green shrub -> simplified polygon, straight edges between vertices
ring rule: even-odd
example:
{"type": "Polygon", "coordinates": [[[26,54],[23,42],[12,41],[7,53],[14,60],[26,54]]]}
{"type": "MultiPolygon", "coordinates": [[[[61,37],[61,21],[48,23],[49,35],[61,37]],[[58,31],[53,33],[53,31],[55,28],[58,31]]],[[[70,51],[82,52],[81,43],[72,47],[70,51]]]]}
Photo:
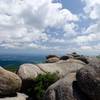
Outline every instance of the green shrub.
{"type": "Polygon", "coordinates": [[[100,55],[99,56],[95,56],[100,59],[100,55]]]}
{"type": "Polygon", "coordinates": [[[45,92],[48,87],[59,79],[59,78],[56,73],[50,74],[52,73],[46,73],[48,74],[40,75],[42,74],[38,75],[38,76],[35,81],[34,92],[37,100],[42,100],[43,96],[45,92]]]}
{"type": "Polygon", "coordinates": [[[48,73],[43,75],[41,74],[37,76],[37,77],[31,85],[29,85],[29,87],[24,89],[24,91],[23,92],[27,94],[28,95],[30,96],[28,97],[34,98],[31,100],[43,100],[43,97],[45,92],[50,85],[56,82],[59,78],[57,74],[58,73],[52,73],[54,74],[48,73]]]}

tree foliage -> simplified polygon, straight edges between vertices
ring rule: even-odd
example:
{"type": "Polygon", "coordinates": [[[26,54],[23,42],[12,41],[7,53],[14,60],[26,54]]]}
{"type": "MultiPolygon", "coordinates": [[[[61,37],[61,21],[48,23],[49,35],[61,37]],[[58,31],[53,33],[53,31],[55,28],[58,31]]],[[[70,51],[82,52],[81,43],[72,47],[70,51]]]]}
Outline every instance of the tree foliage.
{"type": "Polygon", "coordinates": [[[37,100],[42,100],[43,96],[45,92],[48,87],[59,79],[56,73],[50,74],[52,73],[46,73],[48,74],[41,75],[41,74],[36,78],[35,83],[34,92],[36,93],[35,97],[36,95],[37,100]]]}
{"type": "Polygon", "coordinates": [[[58,73],[52,73],[54,74],[48,73],[45,74],[41,75],[43,74],[39,74],[35,80],[33,85],[31,86],[26,90],[25,89],[26,94],[33,98],[35,99],[33,100],[43,100],[43,97],[45,92],[49,86],[56,82],[59,78],[57,74],[58,73]]]}

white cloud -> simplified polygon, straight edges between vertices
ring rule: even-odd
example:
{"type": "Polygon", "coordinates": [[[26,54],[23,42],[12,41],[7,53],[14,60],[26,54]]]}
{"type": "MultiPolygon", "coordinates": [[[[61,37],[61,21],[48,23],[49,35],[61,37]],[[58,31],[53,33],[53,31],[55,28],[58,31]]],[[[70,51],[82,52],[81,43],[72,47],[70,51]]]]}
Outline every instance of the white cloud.
{"type": "Polygon", "coordinates": [[[92,50],[92,47],[88,46],[87,46],[81,46],[80,49],[83,50],[89,50],[87,51],[92,50]]]}
{"type": "Polygon", "coordinates": [[[74,40],[78,43],[87,43],[92,41],[96,41],[100,40],[100,34],[95,34],[97,33],[93,34],[85,35],[81,36],[79,36],[74,40]]]}
{"type": "Polygon", "coordinates": [[[88,33],[86,34],[91,33],[96,33],[94,34],[100,33],[100,22],[99,21],[95,24],[91,25],[86,29],[85,33],[88,33]]]}
{"type": "Polygon", "coordinates": [[[63,39],[52,38],[50,41],[50,43],[64,43],[66,41],[63,39]]]}
{"type": "Polygon", "coordinates": [[[77,25],[73,23],[68,23],[70,24],[66,24],[64,27],[64,33],[65,31],[64,37],[69,37],[67,38],[71,37],[71,38],[76,36],[78,33],[76,32],[77,26],[77,25]]]}
{"type": "Polygon", "coordinates": [[[19,49],[26,48],[34,48],[42,50],[61,51],[79,51],[77,50],[84,51],[92,51],[93,53],[93,50],[98,51],[100,46],[100,0],[82,0],[85,4],[84,9],[84,13],[80,12],[77,16],[77,14],[73,14],[70,10],[63,8],[63,5],[60,3],[53,3],[54,0],[0,0],[0,47],[3,48],[21,48],[19,49]],[[88,26],[82,27],[83,25],[87,24],[88,22],[88,26]],[[89,24],[88,19],[92,21],[89,24]],[[81,20],[79,19],[82,18],[81,20]]]}
{"type": "Polygon", "coordinates": [[[100,0],[91,0],[93,1],[89,0],[83,0],[81,1],[85,2],[86,6],[84,8],[85,13],[88,14],[91,19],[100,19],[100,0]]]}
{"type": "Polygon", "coordinates": [[[94,50],[94,53],[98,51],[99,53],[100,49],[100,44],[96,44],[98,45],[85,45],[80,47],[80,50],[86,51],[90,52],[88,51],[93,52],[94,50]]]}
{"type": "Polygon", "coordinates": [[[79,15],[82,19],[81,20],[82,27],[81,24],[78,28],[78,31],[81,25],[82,29],[81,28],[80,33],[75,36],[72,40],[73,44],[75,43],[76,48],[75,46],[76,50],[78,46],[78,50],[81,52],[89,53],[93,54],[98,53],[100,52],[99,49],[100,51],[100,0],[91,0],[93,1],[89,0],[81,0],[83,4],[84,1],[84,7],[83,9],[84,13],[80,13],[79,15]],[[83,17],[84,16],[86,17],[83,17]]]}
{"type": "Polygon", "coordinates": [[[53,6],[52,4],[50,11],[50,13],[48,13],[47,20],[47,22],[46,22],[48,26],[55,27],[60,27],[66,24],[67,22],[72,21],[78,21],[78,17],[70,12],[70,11],[66,9],[58,10],[62,8],[60,6],[59,9],[55,9],[55,11],[53,6]]]}
{"type": "MultiPolygon", "coordinates": [[[[45,32],[48,27],[53,28],[59,28],[67,32],[65,33],[69,35],[68,33],[70,30],[74,32],[74,22],[79,20],[78,16],[72,13],[67,9],[63,9],[62,4],[60,3],[53,3],[52,0],[0,0],[0,46],[2,47],[11,48],[32,47],[37,48],[43,46],[42,43],[51,40],[52,37],[48,37],[50,36],[45,32]],[[73,23],[73,24],[70,25],[70,23],[73,23]],[[69,28],[69,31],[68,30],[69,28]]],[[[54,41],[59,42],[59,38],[54,41]]],[[[64,42],[63,38],[60,42],[64,42]]],[[[56,38],[55,36],[54,38],[56,38]]]]}

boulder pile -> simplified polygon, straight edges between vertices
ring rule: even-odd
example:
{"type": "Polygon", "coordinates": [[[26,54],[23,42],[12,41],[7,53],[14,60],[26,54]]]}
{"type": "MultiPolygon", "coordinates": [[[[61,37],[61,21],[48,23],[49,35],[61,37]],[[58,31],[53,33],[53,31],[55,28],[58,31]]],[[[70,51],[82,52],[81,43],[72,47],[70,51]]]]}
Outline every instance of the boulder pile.
{"type": "Polygon", "coordinates": [[[59,80],[55,83],[50,86],[47,90],[44,96],[44,100],[100,100],[100,59],[98,59],[94,57],[89,57],[88,59],[87,57],[88,63],[85,67],[81,68],[77,71],[73,73],[74,72],[69,73],[64,77],[59,80]]]}
{"type": "Polygon", "coordinates": [[[89,63],[88,59],[86,59],[88,58],[83,55],[80,55],[75,52],[72,52],[74,53],[64,55],[64,56],[59,57],[55,55],[49,55],[46,57],[46,61],[44,62],[49,63],[53,63],[61,61],[59,60],[64,60],[73,59],[80,60],[87,64],[89,63]]]}
{"type": "Polygon", "coordinates": [[[33,65],[35,64],[25,64],[21,65],[17,73],[21,78],[23,80],[27,80],[25,81],[29,80],[33,80],[40,74],[44,74],[49,72],[52,73],[57,73],[59,77],[63,77],[64,76],[68,73],[73,72],[75,72],[79,69],[86,66],[87,65],[83,62],[79,60],[71,59],[66,60],[68,61],[63,61],[55,63],[51,63],[37,64],[33,65]]]}
{"type": "Polygon", "coordinates": [[[12,72],[8,71],[1,67],[0,68],[0,100],[34,100],[34,97],[31,98],[26,95],[25,93],[25,89],[32,87],[33,84],[35,79],[36,79],[39,74],[53,73],[57,73],[60,79],[50,86],[48,88],[45,93],[43,97],[43,100],[100,100],[100,59],[98,59],[95,57],[86,57],[82,55],[80,55],[74,52],[75,53],[64,55],[66,56],[59,57],[55,55],[51,55],[47,56],[47,60],[45,61],[48,63],[34,64],[25,64],[21,65],[16,73],[16,74],[12,72]]]}

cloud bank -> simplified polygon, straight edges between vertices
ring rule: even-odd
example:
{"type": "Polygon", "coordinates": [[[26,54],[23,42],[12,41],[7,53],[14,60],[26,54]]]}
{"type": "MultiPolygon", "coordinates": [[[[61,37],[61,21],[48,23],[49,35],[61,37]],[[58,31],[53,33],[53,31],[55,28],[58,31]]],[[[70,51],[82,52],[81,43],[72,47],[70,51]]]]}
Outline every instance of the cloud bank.
{"type": "Polygon", "coordinates": [[[100,9],[99,11],[100,5],[100,0],[82,0],[82,4],[83,2],[84,4],[82,15],[86,17],[82,19],[78,14],[73,13],[69,10],[63,7],[62,3],[56,2],[53,1],[55,0],[0,0],[0,48],[6,48],[23,49],[28,48],[32,49],[37,48],[35,49],[52,50],[59,51],[59,52],[63,51],[67,52],[68,51],[73,51],[86,52],[87,49],[87,52],[99,52],[100,48],[100,9]],[[81,30],[79,22],[81,21],[82,22],[86,20],[90,20],[90,23],[87,27],[83,27],[81,30]]]}

